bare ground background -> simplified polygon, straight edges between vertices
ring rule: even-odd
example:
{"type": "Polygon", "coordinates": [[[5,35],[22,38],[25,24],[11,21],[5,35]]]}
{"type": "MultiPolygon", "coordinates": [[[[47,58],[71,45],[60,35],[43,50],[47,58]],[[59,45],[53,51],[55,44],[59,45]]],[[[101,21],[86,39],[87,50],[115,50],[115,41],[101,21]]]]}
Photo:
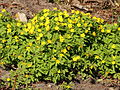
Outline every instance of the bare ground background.
{"type": "MultiPolygon", "coordinates": [[[[79,10],[87,13],[91,13],[94,16],[99,17],[105,19],[105,21],[109,23],[118,22],[120,15],[120,6],[116,5],[112,5],[112,3],[111,3],[106,0],[86,0],[83,2],[80,1],[82,0],[72,0],[71,2],[67,2],[67,0],[61,0],[61,2],[59,3],[51,3],[46,0],[0,0],[0,10],[4,8],[5,9],[9,12],[10,12],[12,17],[14,18],[16,13],[19,12],[20,12],[24,13],[27,17],[27,19],[29,19],[33,17],[33,15],[39,12],[43,9],[53,9],[55,7],[62,10],[67,10],[69,11],[74,9],[75,10],[79,10]]],[[[112,80],[106,79],[102,81],[98,82],[94,79],[90,78],[86,80],[82,80],[78,77],[79,82],[75,81],[73,82],[72,89],[75,90],[120,90],[120,81],[116,80],[112,80]]],[[[42,88],[42,90],[62,90],[59,86],[49,82],[42,81],[42,82],[33,83],[31,84],[31,88],[33,88],[33,90],[36,88],[42,88]]],[[[4,71],[1,67],[0,69],[0,78],[4,76],[9,74],[9,71],[5,70],[4,71]]],[[[4,88],[0,88],[0,90],[9,90],[9,88],[5,87],[4,88]]],[[[1,83],[3,81],[1,80],[0,80],[1,83]]]]}

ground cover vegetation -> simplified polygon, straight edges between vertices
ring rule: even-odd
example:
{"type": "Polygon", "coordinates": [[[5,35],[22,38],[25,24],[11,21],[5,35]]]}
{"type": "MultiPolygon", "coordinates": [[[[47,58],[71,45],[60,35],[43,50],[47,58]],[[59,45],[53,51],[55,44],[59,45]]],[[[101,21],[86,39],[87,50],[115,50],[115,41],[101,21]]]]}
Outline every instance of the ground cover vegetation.
{"type": "Polygon", "coordinates": [[[6,78],[2,80],[8,83],[2,83],[4,87],[4,85],[8,85],[9,87],[20,88],[20,86],[24,85],[28,86],[31,82],[35,82],[43,80],[48,80],[57,83],[62,80],[66,81],[70,81],[77,78],[75,76],[80,75],[84,79],[89,77],[100,78],[98,79],[105,78],[109,78],[107,77],[113,78],[120,79],[120,27],[120,23],[116,23],[110,24],[105,23],[103,19],[95,17],[92,17],[89,13],[85,13],[78,11],[72,10],[70,14],[66,11],[61,11],[54,8],[51,12],[48,8],[43,10],[37,14],[31,19],[26,23],[25,23],[12,19],[7,11],[3,9],[0,14],[0,65],[5,66],[9,66],[14,68],[10,70],[10,77],[6,78]]]}

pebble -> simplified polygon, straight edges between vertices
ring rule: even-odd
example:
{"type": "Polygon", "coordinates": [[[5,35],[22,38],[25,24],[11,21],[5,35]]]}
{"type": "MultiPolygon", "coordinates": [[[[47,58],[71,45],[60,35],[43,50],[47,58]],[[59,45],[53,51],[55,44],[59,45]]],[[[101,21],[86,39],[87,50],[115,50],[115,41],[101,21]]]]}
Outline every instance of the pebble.
{"type": "Polygon", "coordinates": [[[27,22],[27,18],[25,14],[23,13],[18,12],[16,15],[16,20],[20,20],[22,22],[27,22]]]}

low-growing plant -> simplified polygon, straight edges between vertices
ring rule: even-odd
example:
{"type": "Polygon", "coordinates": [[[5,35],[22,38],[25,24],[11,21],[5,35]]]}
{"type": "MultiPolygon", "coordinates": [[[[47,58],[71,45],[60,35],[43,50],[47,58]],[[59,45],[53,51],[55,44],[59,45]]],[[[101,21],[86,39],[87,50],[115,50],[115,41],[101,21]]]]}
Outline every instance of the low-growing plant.
{"type": "Polygon", "coordinates": [[[72,10],[70,14],[66,11],[60,11],[55,8],[51,12],[48,8],[43,10],[27,23],[20,22],[13,19],[9,17],[7,12],[3,10],[0,14],[0,64],[8,65],[13,68],[10,72],[10,77],[5,80],[9,79],[10,87],[18,88],[22,85],[26,85],[26,87],[32,82],[37,82],[41,80],[49,80],[56,83],[62,80],[66,81],[70,81],[76,78],[77,75],[81,75],[84,78],[91,77],[102,77],[106,78],[110,76],[114,78],[119,78],[120,72],[120,44],[119,40],[120,40],[120,23],[109,24],[105,23],[103,19],[95,17],[92,17],[89,13],[85,13],[77,11],[72,10]]]}

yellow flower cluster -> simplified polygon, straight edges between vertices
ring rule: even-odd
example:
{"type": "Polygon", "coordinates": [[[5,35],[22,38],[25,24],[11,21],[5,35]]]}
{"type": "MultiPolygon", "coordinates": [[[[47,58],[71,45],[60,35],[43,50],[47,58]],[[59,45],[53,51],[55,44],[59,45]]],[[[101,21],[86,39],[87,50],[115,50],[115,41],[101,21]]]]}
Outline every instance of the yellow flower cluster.
{"type": "Polygon", "coordinates": [[[74,56],[73,59],[73,61],[76,61],[80,59],[80,56],[74,56]]]}
{"type": "Polygon", "coordinates": [[[61,43],[62,42],[64,41],[64,37],[60,35],[59,38],[61,43]]]}

